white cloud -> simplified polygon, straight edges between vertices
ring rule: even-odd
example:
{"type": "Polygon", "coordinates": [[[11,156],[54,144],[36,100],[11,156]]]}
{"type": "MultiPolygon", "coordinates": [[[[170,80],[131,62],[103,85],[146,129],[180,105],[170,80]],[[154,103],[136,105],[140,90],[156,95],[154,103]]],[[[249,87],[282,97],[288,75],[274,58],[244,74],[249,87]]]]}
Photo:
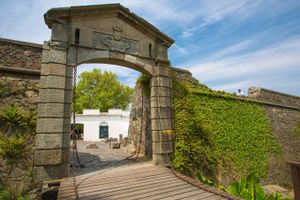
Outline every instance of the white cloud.
{"type": "MultiPolygon", "coordinates": [[[[299,75],[297,76],[300,77],[300,37],[297,37],[283,41],[279,43],[257,51],[239,55],[228,56],[218,59],[214,56],[212,56],[213,61],[204,62],[200,62],[191,66],[189,69],[199,80],[205,83],[222,82],[223,85],[216,85],[216,89],[233,90],[244,87],[247,85],[248,87],[259,84],[261,82],[265,83],[270,86],[275,85],[279,86],[278,81],[285,74],[299,75]],[[264,81],[256,82],[252,80],[258,81],[262,79],[263,76],[264,81]],[[240,79],[244,80],[239,82],[240,79]],[[277,78],[273,77],[277,75],[277,78]],[[282,74],[282,76],[278,75],[282,74]]],[[[287,85],[293,88],[300,88],[299,81],[291,79],[287,85]]],[[[230,52],[240,49],[238,44],[237,48],[229,49],[231,48],[226,48],[216,53],[216,55],[226,55],[226,49],[230,52]]],[[[188,66],[188,64],[184,64],[183,66],[188,66]]]]}

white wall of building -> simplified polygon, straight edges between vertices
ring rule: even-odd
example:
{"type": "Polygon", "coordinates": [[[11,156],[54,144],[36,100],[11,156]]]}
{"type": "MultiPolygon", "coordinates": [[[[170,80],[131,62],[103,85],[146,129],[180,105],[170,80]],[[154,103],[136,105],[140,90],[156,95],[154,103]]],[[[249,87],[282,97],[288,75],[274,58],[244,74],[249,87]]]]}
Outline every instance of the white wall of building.
{"type": "Polygon", "coordinates": [[[117,109],[111,109],[106,113],[101,113],[97,110],[85,110],[84,109],[83,114],[76,114],[76,123],[79,124],[83,124],[84,126],[84,130],[83,137],[84,141],[100,141],[104,139],[100,139],[100,124],[104,122],[108,123],[108,138],[112,137],[113,138],[119,138],[119,134],[123,134],[123,138],[128,136],[129,118],[129,111],[125,111],[117,109]]]}

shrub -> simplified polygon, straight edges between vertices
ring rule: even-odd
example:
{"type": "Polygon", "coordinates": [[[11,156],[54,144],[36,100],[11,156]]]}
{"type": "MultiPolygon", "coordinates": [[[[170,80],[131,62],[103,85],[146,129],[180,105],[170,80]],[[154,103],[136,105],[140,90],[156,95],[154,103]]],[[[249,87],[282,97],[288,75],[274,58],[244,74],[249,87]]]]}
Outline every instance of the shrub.
{"type": "Polygon", "coordinates": [[[2,133],[3,134],[8,134],[6,135],[22,133],[24,134],[26,133],[30,133],[34,132],[36,124],[36,112],[33,110],[25,110],[13,104],[11,105],[6,107],[1,110],[0,111],[0,125],[2,133]]]}
{"type": "Polygon", "coordinates": [[[6,165],[15,165],[19,162],[24,159],[28,159],[31,153],[30,149],[31,149],[28,145],[27,140],[28,142],[28,137],[27,137],[23,135],[13,135],[11,136],[1,136],[0,139],[0,155],[5,162],[6,165]]]}
{"type": "Polygon", "coordinates": [[[245,178],[243,178],[229,185],[224,191],[229,192],[229,193],[247,200],[283,200],[288,198],[284,198],[281,194],[277,192],[271,195],[266,195],[263,190],[260,184],[259,177],[252,173],[245,178]]]}

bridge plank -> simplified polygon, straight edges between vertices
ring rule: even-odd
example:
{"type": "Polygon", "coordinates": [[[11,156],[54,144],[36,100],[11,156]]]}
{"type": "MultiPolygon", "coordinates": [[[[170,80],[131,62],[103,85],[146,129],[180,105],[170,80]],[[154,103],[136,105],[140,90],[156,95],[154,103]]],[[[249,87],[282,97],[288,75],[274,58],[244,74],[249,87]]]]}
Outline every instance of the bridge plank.
{"type": "MultiPolygon", "coordinates": [[[[160,199],[167,200],[185,199],[190,200],[194,199],[217,200],[225,199],[220,196],[203,190],[193,186],[175,176],[170,169],[160,166],[149,164],[138,164],[136,165],[126,166],[114,168],[107,170],[103,170],[79,176],[76,179],[78,196],[80,200],[82,199],[87,200],[99,199],[108,200],[120,199],[125,200],[133,200],[137,199],[146,200],[156,200],[160,199]]],[[[72,178],[67,178],[62,181],[59,189],[58,200],[75,200],[76,198],[74,186],[72,178]]]]}

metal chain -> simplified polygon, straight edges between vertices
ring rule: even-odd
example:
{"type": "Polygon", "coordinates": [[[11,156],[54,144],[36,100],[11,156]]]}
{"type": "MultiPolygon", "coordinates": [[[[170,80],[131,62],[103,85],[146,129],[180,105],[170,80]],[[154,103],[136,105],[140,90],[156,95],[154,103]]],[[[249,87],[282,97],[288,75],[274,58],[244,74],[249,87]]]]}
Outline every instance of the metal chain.
{"type": "Polygon", "coordinates": [[[73,109],[72,115],[73,125],[71,131],[71,136],[73,141],[72,146],[72,150],[75,155],[76,160],[79,165],[79,167],[82,167],[82,163],[81,165],[78,154],[77,145],[77,137],[75,125],[76,125],[76,92],[77,74],[77,67],[74,67],[73,72],[73,93],[72,97],[73,109]]]}
{"type": "Polygon", "coordinates": [[[76,181],[75,166],[75,157],[76,159],[76,160],[79,165],[79,167],[81,167],[83,166],[80,162],[78,154],[77,143],[77,137],[75,125],[76,125],[76,93],[77,75],[77,67],[74,67],[73,70],[73,78],[72,103],[73,108],[72,117],[71,135],[72,143],[72,149],[71,147],[72,155],[73,159],[72,157],[73,162],[71,166],[72,166],[72,175],[74,187],[75,195],[76,195],[76,199],[78,199],[78,194],[76,181]]]}

